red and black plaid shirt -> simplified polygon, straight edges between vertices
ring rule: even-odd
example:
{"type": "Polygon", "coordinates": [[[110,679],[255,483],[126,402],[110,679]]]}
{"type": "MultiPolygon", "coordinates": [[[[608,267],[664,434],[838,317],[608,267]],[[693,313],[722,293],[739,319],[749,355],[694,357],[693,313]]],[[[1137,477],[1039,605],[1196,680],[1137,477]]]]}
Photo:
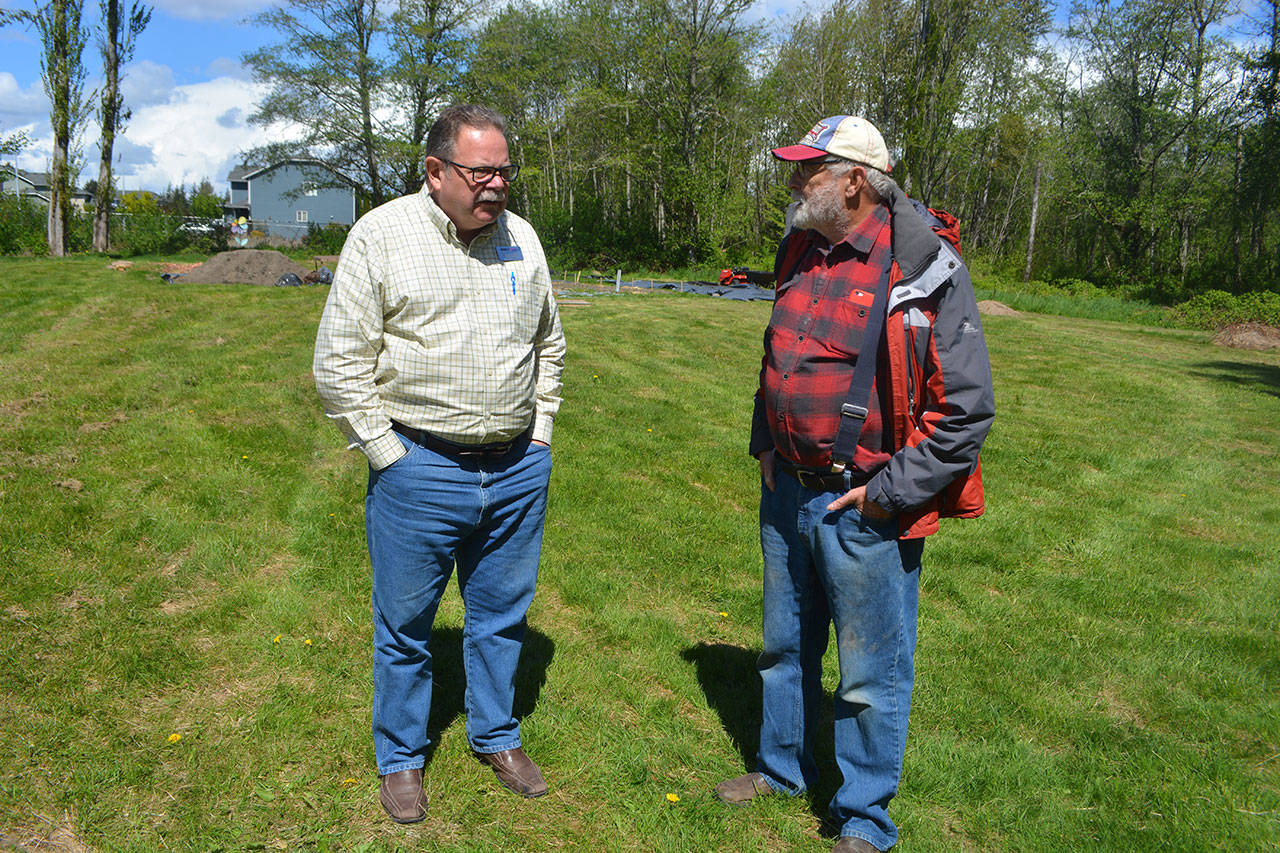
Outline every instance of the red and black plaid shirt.
{"type": "MultiPolygon", "coordinates": [[[[845,403],[877,284],[891,257],[890,214],[887,208],[881,204],[842,241],[831,247],[815,232],[794,233],[789,239],[809,241],[794,273],[777,288],[771,319],[764,338],[765,351],[760,387],[767,423],[776,452],[797,465],[825,469],[831,465],[831,450],[839,424],[841,405],[845,403]]],[[[853,463],[855,484],[868,480],[892,455],[884,440],[878,384],[874,385],[853,463]]],[[[782,269],[779,276],[786,277],[791,270],[782,269]]]]}

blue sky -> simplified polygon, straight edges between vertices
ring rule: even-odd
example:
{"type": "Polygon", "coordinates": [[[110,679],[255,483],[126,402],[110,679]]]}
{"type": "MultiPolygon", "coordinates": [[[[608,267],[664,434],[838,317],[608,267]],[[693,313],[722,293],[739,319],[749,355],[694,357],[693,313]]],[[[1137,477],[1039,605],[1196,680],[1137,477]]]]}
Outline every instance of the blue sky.
{"type": "MultiPolygon", "coordinates": [[[[242,53],[272,41],[271,33],[241,23],[245,17],[265,7],[263,3],[238,0],[179,2],[175,0],[157,0],[149,26],[140,36],[133,60],[126,68],[122,89],[133,116],[115,147],[121,188],[162,190],[170,185],[195,183],[207,177],[222,191],[228,171],[240,160],[240,152],[266,140],[270,134],[265,129],[248,126],[247,118],[261,94],[238,59],[242,53]]],[[[33,142],[17,156],[19,167],[44,172],[49,161],[51,139],[48,126],[48,104],[39,76],[39,41],[34,32],[17,24],[0,30],[0,136],[23,130],[33,142]]],[[[97,125],[91,121],[81,138],[85,156],[81,182],[97,175],[97,125]]],[[[84,60],[90,73],[86,89],[97,86],[100,62],[96,42],[87,45],[84,60]]],[[[92,25],[98,18],[98,3],[85,0],[85,20],[92,25]]],[[[32,2],[8,3],[6,8],[32,8],[32,2]]]]}

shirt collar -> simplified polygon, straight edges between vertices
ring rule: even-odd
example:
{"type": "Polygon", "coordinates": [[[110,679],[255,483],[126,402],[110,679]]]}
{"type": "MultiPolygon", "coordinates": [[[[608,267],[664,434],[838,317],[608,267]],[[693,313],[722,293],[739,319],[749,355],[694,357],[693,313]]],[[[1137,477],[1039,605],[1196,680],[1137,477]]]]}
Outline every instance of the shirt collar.
{"type": "MultiPolygon", "coordinates": [[[[447,239],[461,244],[455,225],[438,205],[430,193],[429,186],[425,180],[418,194],[419,199],[423,206],[429,221],[447,239]]],[[[505,211],[494,222],[481,229],[472,241],[487,239],[499,226],[505,216],[505,211]]]]}
{"type": "Polygon", "coordinates": [[[851,249],[864,257],[870,254],[882,231],[889,224],[890,212],[884,204],[877,203],[873,208],[870,214],[861,222],[842,240],[840,244],[848,244],[851,249]]]}

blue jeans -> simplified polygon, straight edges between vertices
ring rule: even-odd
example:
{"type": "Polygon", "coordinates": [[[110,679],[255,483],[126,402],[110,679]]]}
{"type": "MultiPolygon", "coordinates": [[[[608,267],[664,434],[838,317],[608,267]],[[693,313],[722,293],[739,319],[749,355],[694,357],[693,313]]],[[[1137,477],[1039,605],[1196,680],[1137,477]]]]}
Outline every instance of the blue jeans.
{"type": "Polygon", "coordinates": [[[834,621],[840,680],[834,692],[834,752],[843,780],[829,807],[843,835],[859,837],[884,850],[897,842],[897,831],[886,810],[897,790],[904,754],[913,677],[918,587],[923,540],[898,540],[897,519],[871,519],[851,507],[832,513],[825,508],[839,493],[807,490],[793,477],[779,471],[774,492],[763,486],[760,517],[764,572],[763,613],[763,652],[757,662],[763,685],[763,713],[757,768],[775,789],[795,795],[810,786],[818,776],[812,746],[822,693],[822,659],[828,644],[829,627],[834,621]]]}
{"type": "Polygon", "coordinates": [[[422,767],[429,742],[427,729],[432,689],[430,634],[441,596],[455,565],[465,612],[462,648],[465,682],[466,735],[474,751],[492,753],[521,746],[519,723],[513,716],[514,681],[526,627],[525,617],[535,591],[551,463],[550,448],[521,439],[502,458],[463,457],[438,453],[400,437],[409,453],[381,471],[370,471],[366,502],[366,530],[372,566],[372,605],[374,628],[374,691],[372,721],[379,775],[422,767]]]}

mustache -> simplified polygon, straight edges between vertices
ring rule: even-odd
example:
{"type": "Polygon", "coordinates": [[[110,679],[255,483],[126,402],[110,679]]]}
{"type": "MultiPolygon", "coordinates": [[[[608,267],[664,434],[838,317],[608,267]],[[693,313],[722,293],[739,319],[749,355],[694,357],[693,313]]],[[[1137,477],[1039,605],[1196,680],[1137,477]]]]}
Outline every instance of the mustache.
{"type": "Polygon", "coordinates": [[[505,201],[507,192],[490,189],[486,189],[481,191],[477,198],[477,202],[500,202],[505,201]]]}

